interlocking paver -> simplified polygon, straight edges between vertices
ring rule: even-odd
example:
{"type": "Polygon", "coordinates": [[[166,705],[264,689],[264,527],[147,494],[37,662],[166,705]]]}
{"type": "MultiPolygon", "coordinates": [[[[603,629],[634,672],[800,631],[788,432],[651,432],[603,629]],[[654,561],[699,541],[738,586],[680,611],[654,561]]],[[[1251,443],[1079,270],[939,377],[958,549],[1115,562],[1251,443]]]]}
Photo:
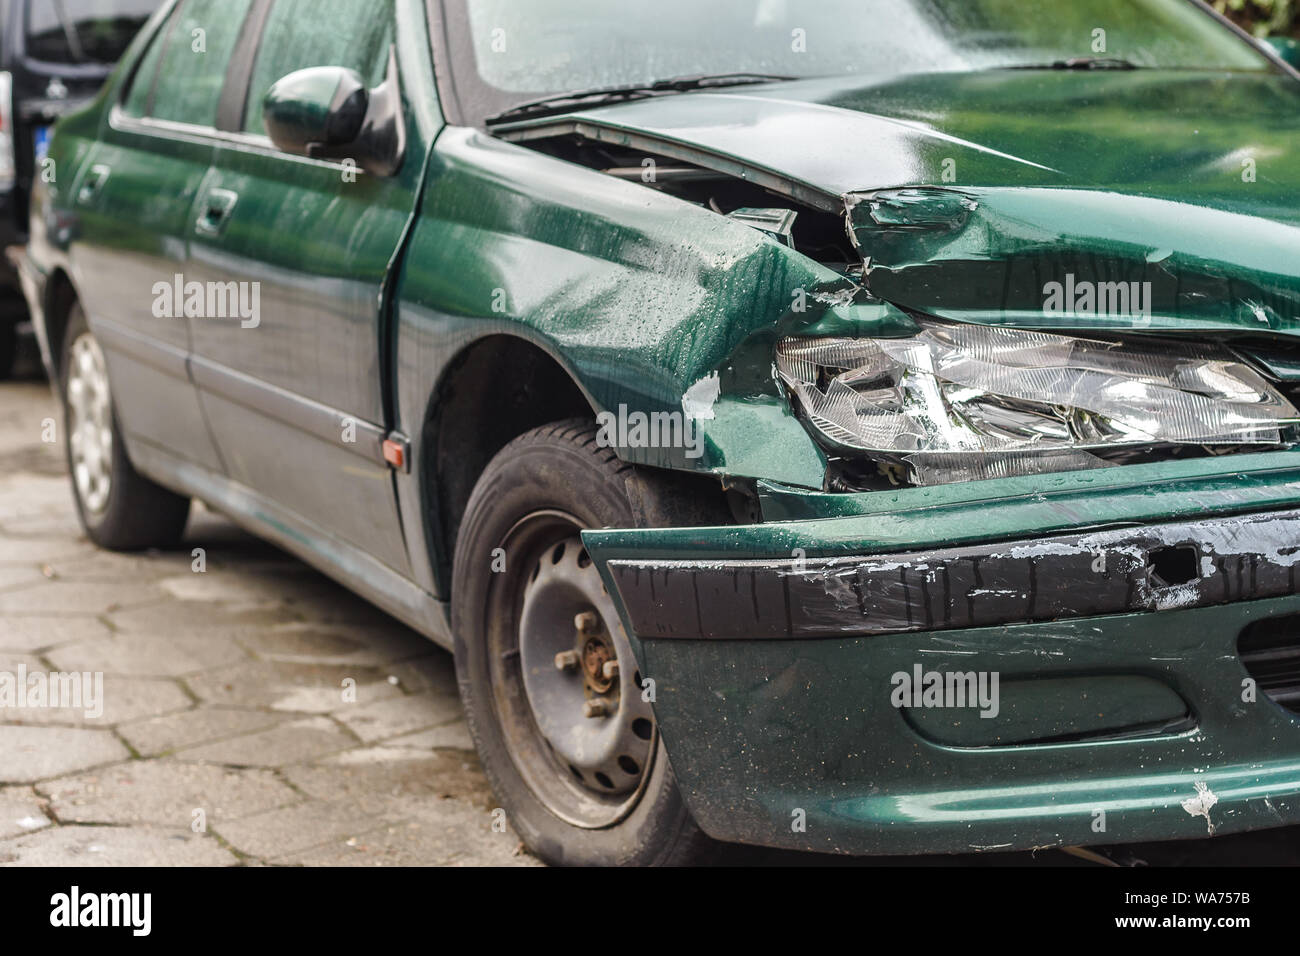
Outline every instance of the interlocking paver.
{"type": "Polygon", "coordinates": [[[213,829],[232,846],[243,853],[270,861],[292,853],[345,840],[394,823],[395,819],[374,815],[354,805],[338,802],[313,801],[295,806],[283,808],[228,823],[218,823],[213,829]]]}
{"type": "Polygon", "coordinates": [[[13,788],[0,788],[0,840],[15,836],[31,833],[49,826],[51,821],[44,811],[41,800],[31,788],[11,787],[13,788]]]}
{"type": "Polygon", "coordinates": [[[69,618],[4,615],[0,620],[0,650],[20,652],[33,652],[58,646],[62,644],[94,639],[107,636],[112,632],[102,620],[83,617],[69,618]]]}
{"type": "Polygon", "coordinates": [[[400,747],[421,750],[430,750],[445,749],[471,751],[475,749],[469,729],[465,721],[461,719],[454,722],[385,741],[387,747],[400,747]]]}
{"type": "MultiPolygon", "coordinates": [[[[122,723],[183,710],[193,706],[190,698],[177,682],[171,680],[133,678],[79,672],[69,672],[84,688],[79,705],[54,707],[0,708],[0,723],[17,723],[79,727],[106,728],[122,723]],[[79,680],[87,674],[90,681],[83,683],[79,680]]],[[[42,668],[42,674],[50,674],[49,668],[42,668]]]]}
{"type": "Polygon", "coordinates": [[[118,734],[141,756],[157,756],[181,749],[243,736],[268,729],[293,718],[289,715],[262,711],[207,707],[201,707],[190,710],[122,725],[117,728],[118,734]]]}
{"type": "Polygon", "coordinates": [[[283,777],[310,798],[325,801],[343,800],[375,810],[390,807],[393,800],[408,797],[429,797],[464,800],[488,811],[495,806],[475,754],[452,751],[425,752],[385,745],[351,750],[284,769],[283,777]]]}
{"type": "Polygon", "coordinates": [[[493,830],[491,816],[456,800],[427,799],[420,805],[408,806],[409,817],[399,823],[371,830],[359,836],[279,857],[274,862],[289,864],[335,866],[387,866],[540,865],[535,859],[522,852],[518,839],[510,829],[493,830]]]}
{"type": "Polygon", "coordinates": [[[248,661],[231,667],[206,672],[188,680],[187,684],[200,699],[218,705],[265,708],[287,712],[330,713],[348,704],[362,705],[402,694],[400,688],[389,681],[384,673],[373,668],[331,665],[292,664],[276,662],[248,661]]]}
{"type": "Polygon", "coordinates": [[[366,705],[343,709],[336,713],[337,719],[364,741],[368,743],[402,735],[418,730],[453,721],[461,715],[462,709],[458,699],[432,694],[421,694],[413,696],[392,698],[366,705]]]}
{"type": "MultiPolygon", "coordinates": [[[[24,565],[41,564],[53,567],[56,561],[82,559],[98,555],[96,548],[79,536],[55,537],[43,539],[11,537],[0,535],[0,565],[24,565]]],[[[67,495],[66,482],[62,480],[40,479],[26,479],[24,485],[46,486],[61,485],[67,495]]],[[[21,488],[9,492],[10,497],[22,495],[21,488]]],[[[0,496],[5,494],[8,485],[0,484],[0,496]]]]}
{"type": "Polygon", "coordinates": [[[189,867],[235,865],[239,859],[211,836],[192,833],[188,830],[171,830],[152,827],[62,826],[50,828],[28,836],[0,843],[0,866],[79,867],[131,867],[148,866],[189,867]]]}
{"type": "Polygon", "coordinates": [[[0,592],[5,592],[21,590],[49,579],[36,565],[21,565],[16,564],[0,566],[0,592]]]}
{"type": "Polygon", "coordinates": [[[257,630],[240,637],[238,642],[262,659],[288,663],[382,667],[428,655],[431,647],[430,642],[396,622],[391,622],[388,627],[360,627],[341,625],[296,624],[257,630]]]}
{"type": "Polygon", "coordinates": [[[111,731],[68,727],[35,727],[6,725],[0,727],[0,783],[29,783],[129,758],[129,751],[111,731]]]}
{"type": "Polygon", "coordinates": [[[235,664],[247,659],[248,655],[231,640],[213,640],[202,634],[180,632],[166,635],[144,634],[117,634],[94,640],[66,644],[48,652],[46,656],[57,669],[69,671],[87,671],[138,677],[177,677],[235,664]]]}
{"type": "Polygon", "coordinates": [[[459,698],[454,666],[450,655],[435,648],[426,652],[424,656],[392,665],[388,670],[392,675],[397,677],[404,690],[415,693],[427,691],[459,698]]]}
{"type": "Polygon", "coordinates": [[[168,827],[186,827],[194,824],[196,810],[201,810],[208,823],[247,816],[301,801],[301,796],[266,770],[241,770],[166,760],[134,761],[97,771],[38,784],[36,790],[48,798],[50,811],[61,823],[146,824],[168,827]]]}
{"type": "Polygon", "coordinates": [[[135,605],[160,602],[167,597],[155,584],[127,579],[116,582],[96,581],[82,582],[45,580],[31,587],[0,593],[0,616],[42,614],[65,616],[83,614],[92,616],[135,605]]]}
{"type": "Polygon", "coordinates": [[[115,611],[105,617],[117,633],[173,634],[182,631],[187,633],[220,634],[232,639],[235,634],[279,624],[301,622],[304,614],[287,605],[263,606],[253,607],[212,603],[205,604],[168,599],[157,603],[115,611]]]}
{"type": "Polygon", "coordinates": [[[188,761],[216,763],[234,766],[261,767],[282,767],[337,752],[355,745],[355,739],[326,717],[316,717],[285,723],[263,731],[177,751],[175,758],[188,761]]]}

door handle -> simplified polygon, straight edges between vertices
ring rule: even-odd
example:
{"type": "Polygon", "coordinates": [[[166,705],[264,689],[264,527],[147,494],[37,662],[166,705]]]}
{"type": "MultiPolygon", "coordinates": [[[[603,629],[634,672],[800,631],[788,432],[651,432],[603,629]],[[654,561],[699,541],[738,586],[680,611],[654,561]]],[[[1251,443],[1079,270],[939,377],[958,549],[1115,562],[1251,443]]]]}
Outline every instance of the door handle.
{"type": "Polygon", "coordinates": [[[100,194],[111,175],[111,167],[103,164],[94,164],[87,174],[78,193],[78,200],[80,204],[88,204],[94,201],[100,194]]]}
{"type": "Polygon", "coordinates": [[[224,232],[239,198],[238,194],[229,190],[215,188],[208,191],[203,200],[196,226],[196,231],[204,236],[215,237],[219,236],[224,232]]]}

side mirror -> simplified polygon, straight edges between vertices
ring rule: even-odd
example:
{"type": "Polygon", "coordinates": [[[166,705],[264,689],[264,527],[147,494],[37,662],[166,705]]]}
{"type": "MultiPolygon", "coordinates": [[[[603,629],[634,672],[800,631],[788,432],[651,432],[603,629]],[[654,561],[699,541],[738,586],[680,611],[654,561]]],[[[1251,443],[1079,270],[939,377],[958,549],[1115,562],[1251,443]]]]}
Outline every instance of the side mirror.
{"type": "Polygon", "coordinates": [[[1300,42],[1288,37],[1274,36],[1260,41],[1263,45],[1285,62],[1294,67],[1300,68],[1300,42]]]}
{"type": "Polygon", "coordinates": [[[390,49],[387,79],[373,90],[367,90],[359,73],[340,67],[317,67],[294,72],[274,83],[262,103],[265,128],[276,147],[287,153],[321,159],[353,159],[365,172],[382,177],[394,176],[401,166],[405,151],[405,128],[395,51],[390,49]]]}

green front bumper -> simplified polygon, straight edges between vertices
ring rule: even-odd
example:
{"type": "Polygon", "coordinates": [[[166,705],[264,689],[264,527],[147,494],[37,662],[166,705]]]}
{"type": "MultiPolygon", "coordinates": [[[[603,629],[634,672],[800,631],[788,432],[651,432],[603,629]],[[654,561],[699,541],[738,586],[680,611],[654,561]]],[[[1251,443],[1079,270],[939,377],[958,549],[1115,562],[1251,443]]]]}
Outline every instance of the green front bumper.
{"type": "Polygon", "coordinates": [[[1007,482],[856,497],[804,496],[768,488],[769,513],[845,515],[740,528],[588,532],[584,538],[623,614],[643,678],[653,681],[656,715],[683,792],[700,826],[719,839],[854,854],[943,853],[1185,838],[1300,823],[1300,717],[1284,707],[1300,645],[1300,457],[1290,453],[1236,459],[1251,472],[1230,471],[1223,460],[1054,478],[1032,490],[1007,482]],[[997,708],[900,691],[900,675],[997,675],[997,708]]]}

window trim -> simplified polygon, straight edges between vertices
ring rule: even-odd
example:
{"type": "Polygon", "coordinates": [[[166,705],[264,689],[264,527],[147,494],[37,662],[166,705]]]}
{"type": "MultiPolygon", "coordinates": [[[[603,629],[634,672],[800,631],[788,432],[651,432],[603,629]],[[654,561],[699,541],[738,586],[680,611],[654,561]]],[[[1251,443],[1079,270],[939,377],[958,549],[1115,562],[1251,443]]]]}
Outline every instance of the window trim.
{"type": "Polygon", "coordinates": [[[341,160],[327,160],[301,156],[282,151],[267,137],[248,133],[224,131],[212,127],[151,118],[126,116],[118,104],[114,104],[109,113],[109,126],[115,131],[171,140],[181,140],[209,146],[224,146],[244,153],[264,155],[313,167],[339,171],[352,168],[341,160]]]}
{"type": "Polygon", "coordinates": [[[219,99],[216,120],[216,129],[233,133],[246,133],[245,122],[253,75],[262,48],[265,28],[276,0],[253,0],[253,4],[242,25],[231,60],[227,67],[226,81],[219,99]]]}

